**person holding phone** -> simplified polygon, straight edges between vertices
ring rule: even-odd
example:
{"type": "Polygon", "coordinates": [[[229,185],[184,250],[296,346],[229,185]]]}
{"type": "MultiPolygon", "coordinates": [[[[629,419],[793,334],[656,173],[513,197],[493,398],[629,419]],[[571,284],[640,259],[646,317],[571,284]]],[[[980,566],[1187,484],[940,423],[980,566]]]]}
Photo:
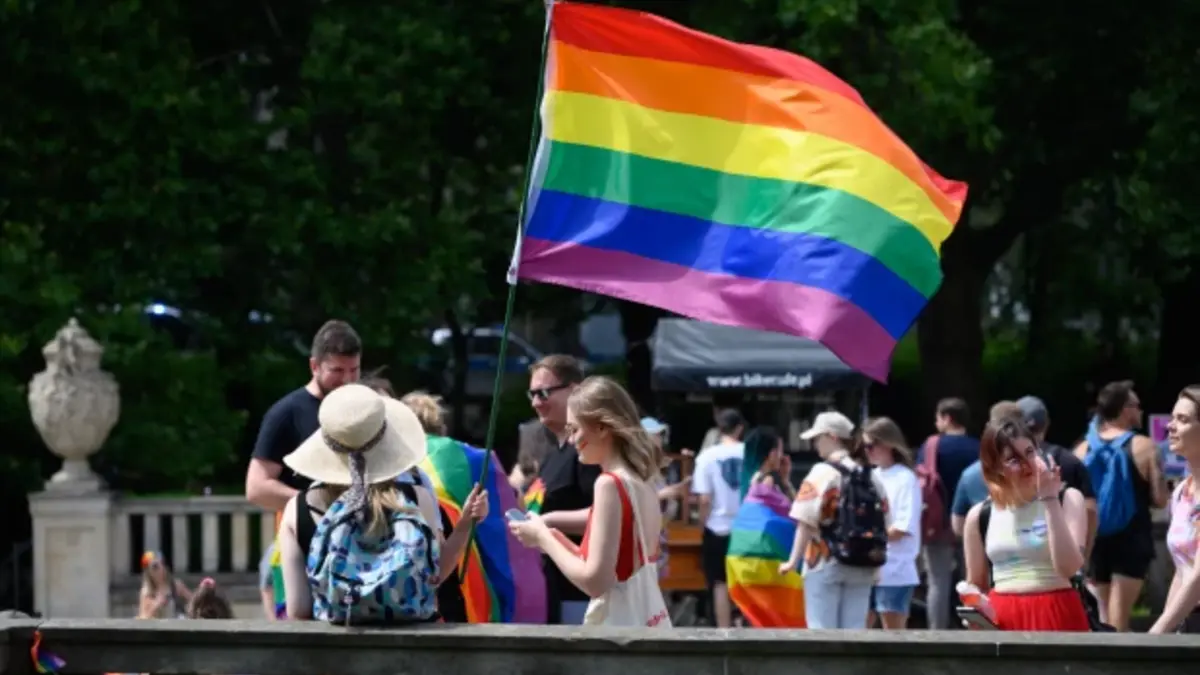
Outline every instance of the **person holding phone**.
{"type": "Polygon", "coordinates": [[[991,497],[968,512],[964,530],[964,550],[968,582],[981,590],[990,589],[986,597],[995,611],[996,625],[1000,630],[1089,632],[1090,628],[1088,614],[1072,579],[1084,564],[1084,550],[1089,529],[1083,495],[1074,488],[1064,488],[1059,469],[1049,457],[1039,452],[1033,435],[1020,420],[1003,419],[989,422],[981,438],[981,467],[991,497]]]}

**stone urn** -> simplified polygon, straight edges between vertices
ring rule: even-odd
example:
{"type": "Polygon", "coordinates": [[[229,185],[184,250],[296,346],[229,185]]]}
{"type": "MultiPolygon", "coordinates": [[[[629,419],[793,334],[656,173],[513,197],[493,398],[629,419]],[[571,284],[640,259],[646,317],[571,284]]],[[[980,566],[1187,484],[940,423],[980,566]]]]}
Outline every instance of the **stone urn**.
{"type": "Polygon", "coordinates": [[[47,369],[34,376],[29,385],[28,401],[33,422],[48,449],[63,460],[63,466],[46,485],[46,490],[76,492],[97,491],[103,487],[102,479],[90,469],[88,458],[101,448],[119,418],[120,406],[119,387],[113,376],[99,368],[104,349],[72,318],[43,349],[47,369]]]}

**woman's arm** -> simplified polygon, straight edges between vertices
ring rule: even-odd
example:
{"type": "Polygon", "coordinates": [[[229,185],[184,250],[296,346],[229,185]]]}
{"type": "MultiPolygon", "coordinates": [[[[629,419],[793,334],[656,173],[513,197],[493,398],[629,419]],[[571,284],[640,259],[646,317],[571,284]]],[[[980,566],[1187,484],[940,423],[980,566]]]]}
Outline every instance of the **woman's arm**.
{"type": "Polygon", "coordinates": [[[599,597],[611,589],[616,582],[616,569],[621,531],[621,506],[618,489],[612,476],[602,475],[596,482],[594,490],[595,498],[589,534],[589,554],[586,560],[579,557],[548,530],[539,545],[566,578],[590,597],[599,597]]]}
{"type": "Polygon", "coordinates": [[[1200,565],[1200,561],[1194,561],[1192,568],[1186,575],[1177,571],[1163,611],[1149,632],[1155,634],[1169,633],[1176,629],[1200,603],[1200,565]]]}
{"type": "Polygon", "coordinates": [[[173,583],[174,584],[175,593],[179,599],[186,603],[191,600],[193,593],[183,582],[176,578],[173,583]]]}
{"type": "Polygon", "coordinates": [[[1044,499],[1049,545],[1052,562],[1057,572],[1065,579],[1070,579],[1080,571],[1085,561],[1083,555],[1087,537],[1087,514],[1082,495],[1077,489],[1069,488],[1064,493],[1061,500],[1056,496],[1044,499]]]}
{"type": "Polygon", "coordinates": [[[966,571],[966,581],[982,591],[990,589],[990,580],[989,565],[979,523],[980,513],[983,507],[983,502],[971,508],[966,517],[964,525],[963,542],[966,571]]]}
{"type": "Polygon", "coordinates": [[[590,509],[584,509],[565,511],[556,511],[546,514],[542,517],[548,527],[554,528],[566,533],[576,535],[582,535],[587,526],[590,509]]]}
{"type": "Polygon", "coordinates": [[[296,512],[298,508],[308,508],[308,504],[297,501],[305,499],[306,492],[300,492],[286,505],[278,537],[278,544],[280,551],[282,573],[286,604],[287,618],[293,620],[306,620],[312,618],[312,599],[306,569],[306,552],[301,550],[297,539],[296,528],[296,512]]]}
{"type": "Polygon", "coordinates": [[[809,542],[817,535],[817,529],[805,523],[798,523],[792,544],[791,550],[788,558],[779,568],[780,573],[785,574],[799,568],[805,551],[809,542]]]}

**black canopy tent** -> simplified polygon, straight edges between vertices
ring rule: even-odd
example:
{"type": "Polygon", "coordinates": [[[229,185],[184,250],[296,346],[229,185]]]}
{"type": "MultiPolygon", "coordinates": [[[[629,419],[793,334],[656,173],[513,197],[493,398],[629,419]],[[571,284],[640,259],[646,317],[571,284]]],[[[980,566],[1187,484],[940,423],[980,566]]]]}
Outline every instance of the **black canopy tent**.
{"type": "Polygon", "coordinates": [[[660,319],[652,341],[653,360],[652,383],[655,390],[685,392],[730,390],[863,389],[869,386],[870,380],[847,366],[825,347],[816,341],[788,335],[714,324],[692,319],[660,319]]]}

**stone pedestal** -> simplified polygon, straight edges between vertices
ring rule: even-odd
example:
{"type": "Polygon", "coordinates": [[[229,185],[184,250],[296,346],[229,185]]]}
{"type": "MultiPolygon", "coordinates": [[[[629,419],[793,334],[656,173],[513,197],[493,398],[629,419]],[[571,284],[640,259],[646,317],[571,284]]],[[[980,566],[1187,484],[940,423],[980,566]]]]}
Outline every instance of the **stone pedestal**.
{"type": "Polygon", "coordinates": [[[47,618],[110,618],[110,583],[111,539],[110,532],[112,497],[107,491],[85,494],[50,490],[29,495],[33,527],[33,565],[35,610],[47,618]]]}

